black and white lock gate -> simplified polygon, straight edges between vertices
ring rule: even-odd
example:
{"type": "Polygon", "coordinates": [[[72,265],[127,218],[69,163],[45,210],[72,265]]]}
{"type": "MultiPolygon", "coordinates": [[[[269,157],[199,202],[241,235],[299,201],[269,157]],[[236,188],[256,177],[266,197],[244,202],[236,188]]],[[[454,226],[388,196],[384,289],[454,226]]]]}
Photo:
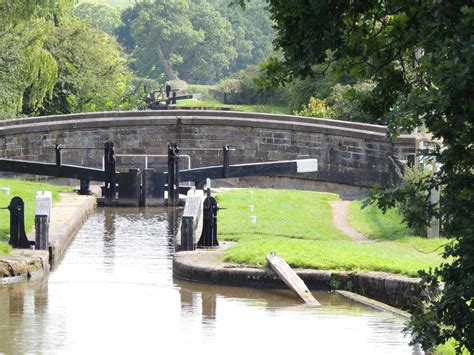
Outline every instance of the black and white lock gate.
{"type": "Polygon", "coordinates": [[[7,172],[23,174],[39,175],[53,177],[60,177],[76,179],[80,179],[80,194],[90,194],[89,185],[91,181],[105,182],[102,190],[105,204],[109,206],[113,204],[116,198],[116,193],[117,173],[115,167],[115,146],[113,142],[105,142],[104,147],[68,147],[60,145],[55,145],[55,163],[49,163],[9,159],[0,159],[0,172],[7,172]],[[62,151],[67,149],[88,150],[104,150],[104,170],[101,169],[71,165],[62,164],[62,151]]]}
{"type": "Polygon", "coordinates": [[[233,149],[226,145],[222,148],[186,148],[182,149],[175,143],[168,143],[168,172],[159,172],[152,169],[132,169],[125,173],[118,173],[116,167],[115,142],[107,141],[102,148],[96,147],[68,147],[60,145],[55,145],[55,163],[50,163],[5,159],[0,159],[0,172],[10,172],[24,174],[71,178],[80,180],[80,194],[90,194],[89,185],[91,181],[103,182],[102,191],[102,198],[98,202],[106,206],[118,205],[131,206],[144,206],[166,203],[171,206],[176,206],[179,202],[179,193],[185,193],[189,190],[190,186],[180,186],[180,181],[191,182],[198,188],[203,188],[207,178],[214,179],[219,179],[254,176],[282,175],[317,171],[317,159],[311,159],[230,165],[230,153],[233,149]],[[180,151],[186,150],[199,151],[223,151],[223,164],[218,166],[211,166],[192,169],[179,170],[180,151]],[[68,149],[103,150],[104,154],[103,169],[62,164],[62,151],[68,149]],[[167,202],[165,198],[165,191],[169,192],[167,202]]]}

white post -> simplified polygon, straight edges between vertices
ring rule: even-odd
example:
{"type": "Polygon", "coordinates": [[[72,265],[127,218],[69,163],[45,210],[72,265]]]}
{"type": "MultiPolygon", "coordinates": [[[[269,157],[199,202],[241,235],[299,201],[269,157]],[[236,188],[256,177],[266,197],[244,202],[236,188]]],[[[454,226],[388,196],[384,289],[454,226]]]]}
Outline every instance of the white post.
{"type": "MultiPolygon", "coordinates": [[[[440,222],[438,218],[432,216],[429,227],[428,225],[427,228],[427,238],[438,238],[440,233],[440,222]]],[[[430,192],[430,202],[432,205],[436,205],[436,207],[440,207],[439,206],[440,197],[439,188],[433,188],[430,192]]]]}
{"type": "Polygon", "coordinates": [[[40,191],[36,193],[36,201],[35,224],[35,249],[40,250],[49,250],[49,223],[51,214],[52,204],[52,195],[50,191],[40,191]]]}

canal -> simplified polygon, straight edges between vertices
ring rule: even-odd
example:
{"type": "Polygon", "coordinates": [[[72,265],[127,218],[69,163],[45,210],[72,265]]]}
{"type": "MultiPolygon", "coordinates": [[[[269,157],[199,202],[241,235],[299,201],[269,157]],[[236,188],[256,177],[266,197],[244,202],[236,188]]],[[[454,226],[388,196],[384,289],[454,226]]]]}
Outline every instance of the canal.
{"type": "Polygon", "coordinates": [[[262,290],[195,284],[174,279],[172,275],[172,258],[175,251],[171,228],[175,223],[164,209],[99,209],[84,225],[69,248],[64,259],[47,279],[0,286],[0,353],[154,353],[171,351],[175,353],[202,353],[249,354],[277,352],[289,354],[301,350],[322,354],[418,354],[419,352],[408,345],[410,338],[403,333],[404,321],[392,314],[375,310],[347,300],[338,295],[326,292],[314,292],[315,296],[323,305],[318,308],[309,308],[302,305],[289,292],[281,290],[262,290]]]}

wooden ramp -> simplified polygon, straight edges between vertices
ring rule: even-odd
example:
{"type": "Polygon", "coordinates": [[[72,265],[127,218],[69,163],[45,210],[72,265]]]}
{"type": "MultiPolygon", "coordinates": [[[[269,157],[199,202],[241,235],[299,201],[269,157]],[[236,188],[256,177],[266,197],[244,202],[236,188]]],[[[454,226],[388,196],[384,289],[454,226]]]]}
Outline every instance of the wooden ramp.
{"type": "Polygon", "coordinates": [[[309,305],[314,306],[320,306],[320,303],[316,300],[308,289],[304,282],[296,273],[286,262],[284,259],[274,253],[271,253],[266,256],[267,261],[272,268],[277,274],[285,283],[288,287],[294,291],[302,301],[309,305]]]}

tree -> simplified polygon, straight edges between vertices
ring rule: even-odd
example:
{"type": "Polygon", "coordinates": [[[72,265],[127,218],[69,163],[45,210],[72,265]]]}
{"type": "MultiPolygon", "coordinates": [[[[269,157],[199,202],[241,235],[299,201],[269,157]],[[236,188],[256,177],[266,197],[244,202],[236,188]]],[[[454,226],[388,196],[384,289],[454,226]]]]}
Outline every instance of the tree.
{"type": "MultiPolygon", "coordinates": [[[[191,14],[190,3],[185,0],[172,0],[170,1],[157,1],[153,3],[138,3],[135,7],[124,13],[124,26],[130,26],[129,30],[119,29],[120,32],[130,34],[131,40],[127,41],[134,43],[133,55],[136,60],[135,68],[139,75],[148,76],[152,68],[159,67],[160,72],[164,72],[167,80],[177,80],[176,67],[184,61],[182,50],[193,47],[204,39],[204,33],[194,28],[190,18],[191,14]]],[[[125,47],[131,48],[130,44],[125,47]]],[[[119,36],[119,40],[124,37],[119,36]]]]}
{"type": "Polygon", "coordinates": [[[57,73],[57,66],[55,60],[44,47],[44,42],[54,25],[59,24],[62,18],[66,17],[72,6],[74,0],[39,0],[34,2],[23,0],[0,0],[0,44],[0,60],[2,64],[0,68],[0,117],[5,118],[15,117],[25,109],[29,111],[36,111],[41,105],[45,97],[51,95],[57,73]]]}
{"type": "Polygon", "coordinates": [[[45,102],[41,110],[41,114],[54,114],[97,111],[102,111],[127,108],[127,104],[124,100],[131,80],[131,74],[128,69],[121,49],[114,39],[103,32],[77,20],[71,20],[67,25],[56,27],[46,43],[46,47],[58,64],[58,77],[55,84],[52,97],[45,102]]]}
{"type": "Polygon", "coordinates": [[[120,17],[120,10],[109,5],[101,4],[82,3],[74,8],[74,15],[83,21],[89,21],[94,27],[99,29],[103,31],[112,36],[115,35],[115,31],[122,23],[120,17]]]}
{"type": "Polygon", "coordinates": [[[116,30],[118,40],[130,54],[134,61],[132,65],[135,72],[141,76],[155,77],[164,72],[167,80],[172,80],[177,78],[196,83],[213,83],[252,64],[256,64],[271,52],[271,44],[273,33],[268,15],[263,8],[262,2],[252,6],[252,12],[244,12],[235,6],[230,8],[228,0],[206,1],[197,2],[186,0],[157,0],[149,2],[138,2],[132,7],[125,10],[122,14],[123,25],[116,30]]]}
{"type": "Polygon", "coordinates": [[[16,117],[21,110],[23,102],[23,94],[28,84],[24,77],[27,75],[27,68],[22,51],[17,45],[17,37],[10,33],[3,33],[0,45],[0,119],[16,117]]]}
{"type": "Polygon", "coordinates": [[[183,48],[183,61],[180,67],[180,74],[186,81],[193,82],[210,83],[215,82],[224,76],[228,70],[232,61],[237,57],[237,52],[233,45],[234,37],[234,33],[231,25],[211,4],[202,3],[191,5],[191,11],[190,20],[195,30],[203,34],[193,46],[188,48],[183,48]]]}
{"type": "Polygon", "coordinates": [[[33,1],[27,0],[0,0],[0,23],[3,29],[6,27],[15,26],[31,20],[35,18],[44,18],[49,21],[53,20],[53,21],[58,22],[60,18],[68,15],[75,1],[76,0],[37,0],[33,1]]]}
{"type": "Polygon", "coordinates": [[[232,27],[234,35],[233,46],[237,52],[237,56],[231,63],[227,75],[233,74],[249,66],[259,64],[269,56],[273,54],[273,47],[272,42],[275,36],[269,12],[265,9],[265,1],[259,0],[254,1],[248,4],[246,11],[237,6],[229,6],[229,0],[217,0],[214,5],[219,12],[229,21],[232,27]]]}
{"type": "MultiPolygon", "coordinates": [[[[410,131],[420,125],[425,125],[435,139],[443,140],[442,146],[430,154],[441,165],[440,170],[425,178],[419,186],[423,188],[441,187],[444,192],[444,202],[440,208],[430,205],[426,198],[424,207],[429,213],[443,218],[445,232],[453,241],[445,248],[446,263],[422,275],[424,285],[432,289],[444,282],[444,291],[439,295],[431,294],[424,304],[415,309],[410,325],[414,341],[420,343],[426,350],[453,337],[458,343],[458,352],[463,347],[474,351],[474,231],[472,210],[474,212],[474,178],[473,81],[474,44],[472,40],[474,13],[471,1],[463,0],[455,1],[407,0],[351,2],[347,1],[267,0],[268,7],[276,27],[276,47],[282,51],[284,59],[270,61],[266,68],[268,77],[275,83],[312,75],[312,66],[330,60],[337,63],[339,72],[371,80],[375,86],[370,97],[363,102],[366,112],[387,122],[394,136],[401,130],[410,131]]],[[[407,194],[399,194],[392,190],[377,195],[380,204],[387,206],[404,199],[407,194]]],[[[241,5],[245,5],[245,0],[237,0],[241,5]]]]}

